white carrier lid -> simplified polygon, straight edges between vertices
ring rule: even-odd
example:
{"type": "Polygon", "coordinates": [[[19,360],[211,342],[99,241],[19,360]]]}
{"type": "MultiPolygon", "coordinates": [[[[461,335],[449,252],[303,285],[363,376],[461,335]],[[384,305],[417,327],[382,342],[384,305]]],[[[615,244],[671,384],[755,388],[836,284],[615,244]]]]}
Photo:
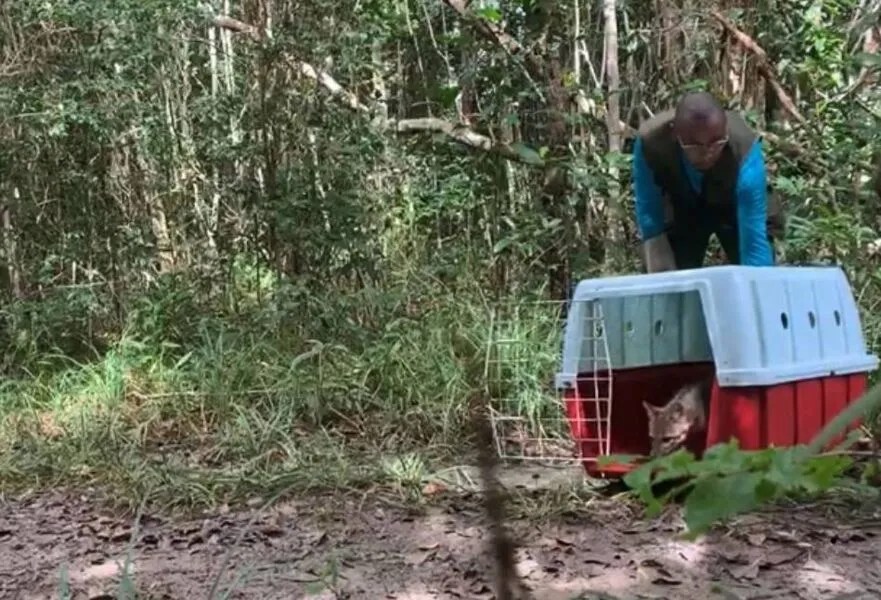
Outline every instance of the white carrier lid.
{"type": "Polygon", "coordinates": [[[649,274],[640,274],[583,280],[577,285],[567,317],[561,369],[557,376],[557,388],[572,386],[578,374],[587,375],[599,370],[714,360],[720,386],[763,386],[830,375],[872,371],[879,365],[877,357],[867,352],[855,299],[843,270],[838,267],[777,266],[773,267],[720,266],[649,274]],[[603,327],[597,330],[600,314],[603,327]]]}

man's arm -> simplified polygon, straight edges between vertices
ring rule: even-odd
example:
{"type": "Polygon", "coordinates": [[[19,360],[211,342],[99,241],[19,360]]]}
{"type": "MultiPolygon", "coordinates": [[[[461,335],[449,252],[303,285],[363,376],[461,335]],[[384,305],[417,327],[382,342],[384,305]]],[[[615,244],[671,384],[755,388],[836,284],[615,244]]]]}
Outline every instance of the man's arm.
{"type": "Polygon", "coordinates": [[[664,211],[661,191],[654,179],[654,175],[644,156],[641,138],[637,137],[634,145],[632,173],[634,185],[637,224],[643,243],[644,259],[648,273],[676,270],[674,255],[667,236],[664,232],[664,211]]]}
{"type": "Polygon", "coordinates": [[[760,266],[770,266],[774,264],[774,258],[767,231],[767,186],[765,162],[760,140],[756,140],[740,168],[736,189],[740,261],[741,265],[760,266]]]}
{"type": "Polygon", "coordinates": [[[662,197],[662,193],[654,179],[654,175],[644,156],[641,138],[637,137],[634,144],[632,174],[634,186],[636,214],[636,219],[641,238],[644,242],[663,233],[664,229],[664,219],[662,197]]]}

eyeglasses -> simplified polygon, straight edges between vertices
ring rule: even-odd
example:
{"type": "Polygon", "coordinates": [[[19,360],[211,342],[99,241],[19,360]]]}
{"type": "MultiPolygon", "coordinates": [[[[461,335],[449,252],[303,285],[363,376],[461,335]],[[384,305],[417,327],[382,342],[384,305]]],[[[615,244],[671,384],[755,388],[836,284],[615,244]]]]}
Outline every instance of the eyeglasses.
{"type": "Polygon", "coordinates": [[[715,152],[723,148],[729,142],[729,137],[727,136],[719,140],[717,140],[709,144],[684,144],[681,139],[677,135],[677,140],[683,150],[687,152],[706,154],[715,152]]]}

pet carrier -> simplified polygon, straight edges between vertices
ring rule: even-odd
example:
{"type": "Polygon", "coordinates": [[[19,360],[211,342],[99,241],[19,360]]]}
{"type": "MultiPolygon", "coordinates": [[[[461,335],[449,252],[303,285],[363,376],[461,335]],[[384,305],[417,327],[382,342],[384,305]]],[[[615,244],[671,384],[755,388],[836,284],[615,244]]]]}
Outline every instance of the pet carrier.
{"type": "Polygon", "coordinates": [[[836,267],[759,267],[723,266],[679,271],[583,280],[577,285],[567,317],[563,343],[562,364],[554,382],[564,404],[570,431],[587,472],[595,476],[620,476],[633,467],[629,465],[598,465],[597,458],[611,454],[648,455],[650,443],[644,401],[656,405],[665,404],[681,386],[705,377],[714,377],[706,431],[685,445],[699,456],[707,447],[736,438],[744,450],[805,443],[865,390],[867,373],[877,367],[878,359],[867,352],[855,300],[843,271],[836,267]]]}

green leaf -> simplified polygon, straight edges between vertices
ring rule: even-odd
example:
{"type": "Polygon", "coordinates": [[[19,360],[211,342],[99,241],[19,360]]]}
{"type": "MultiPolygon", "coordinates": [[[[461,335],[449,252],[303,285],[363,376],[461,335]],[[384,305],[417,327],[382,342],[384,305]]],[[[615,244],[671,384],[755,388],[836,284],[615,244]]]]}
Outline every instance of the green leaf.
{"type": "Polygon", "coordinates": [[[652,471],[655,465],[653,460],[628,473],[623,478],[623,482],[632,489],[637,490],[646,487],[650,488],[652,471]]]}
{"type": "Polygon", "coordinates": [[[684,449],[680,449],[673,453],[662,458],[657,465],[659,472],[653,481],[654,486],[663,482],[672,481],[693,475],[694,473],[693,467],[698,464],[694,455],[690,452],[684,449]]]}
{"type": "Polygon", "coordinates": [[[512,244],[516,240],[512,237],[506,237],[498,241],[493,247],[493,254],[499,254],[512,244]]]}
{"type": "Polygon", "coordinates": [[[869,67],[876,66],[881,66],[881,55],[870,53],[862,52],[854,55],[854,61],[860,65],[869,67]]]}
{"type": "Polygon", "coordinates": [[[709,81],[702,79],[692,79],[681,87],[684,92],[699,91],[705,91],[709,86],[709,81]]]}
{"type": "Polygon", "coordinates": [[[327,590],[327,586],[325,583],[318,581],[320,582],[311,582],[306,585],[306,596],[315,596],[323,593],[327,590]]]}
{"type": "Polygon", "coordinates": [[[636,492],[641,501],[646,505],[647,514],[652,515],[660,511],[661,504],[655,496],[653,492],[651,478],[654,466],[653,462],[649,462],[632,471],[624,476],[623,480],[626,485],[636,492]]]}
{"type": "Polygon", "coordinates": [[[754,508],[759,504],[757,489],[763,478],[761,473],[738,473],[733,475],[704,477],[697,482],[685,502],[684,518],[691,536],[705,532],[717,521],[754,508]]]}
{"type": "Polygon", "coordinates": [[[502,18],[502,14],[497,8],[493,7],[485,7],[475,11],[478,15],[487,20],[494,23],[499,23],[502,18]]]}
{"type": "Polygon", "coordinates": [[[809,492],[821,492],[830,489],[836,482],[853,463],[852,459],[846,456],[836,455],[829,455],[825,456],[819,456],[809,460],[802,479],[802,486],[806,488],[809,492]]]}
{"type": "Polygon", "coordinates": [[[540,155],[534,149],[518,142],[512,144],[512,147],[524,162],[535,165],[540,165],[544,162],[540,155]]]}
{"type": "Polygon", "coordinates": [[[767,480],[785,489],[792,489],[797,487],[804,482],[804,478],[802,470],[802,465],[796,460],[796,453],[786,450],[779,450],[773,458],[767,472],[767,480]]]}

